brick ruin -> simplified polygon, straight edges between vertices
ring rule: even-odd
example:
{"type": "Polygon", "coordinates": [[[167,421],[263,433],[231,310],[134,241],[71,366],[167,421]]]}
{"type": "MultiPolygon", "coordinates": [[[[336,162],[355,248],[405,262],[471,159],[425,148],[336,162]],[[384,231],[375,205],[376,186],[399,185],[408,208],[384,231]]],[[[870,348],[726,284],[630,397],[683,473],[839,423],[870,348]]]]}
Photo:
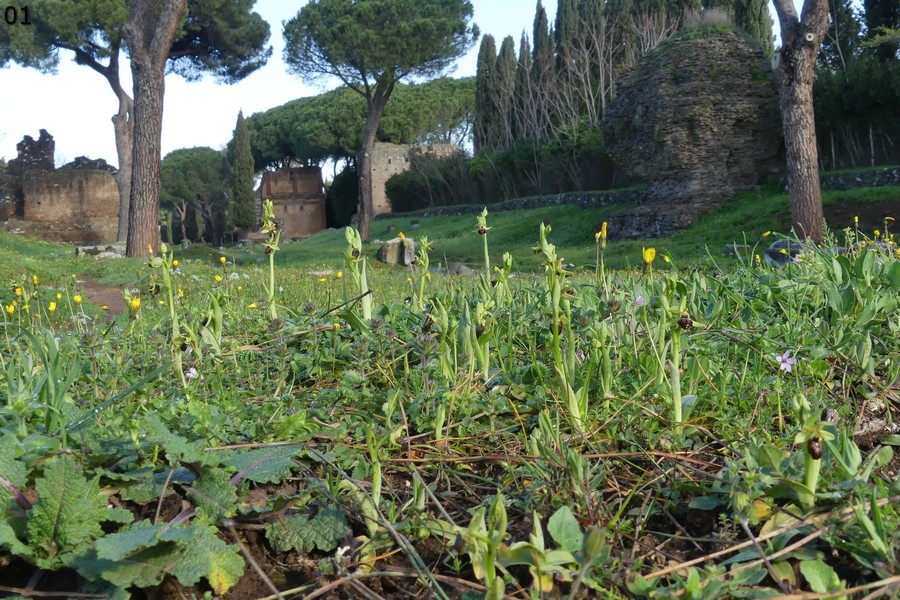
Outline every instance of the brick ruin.
{"type": "Polygon", "coordinates": [[[408,145],[393,144],[385,142],[376,142],[371,155],[371,180],[374,215],[392,212],[391,204],[385,189],[386,182],[392,176],[410,169],[409,153],[411,149],[415,148],[441,156],[451,154],[459,149],[456,145],[448,144],[408,145]]]}
{"type": "Polygon", "coordinates": [[[268,199],[272,201],[276,219],[285,239],[302,239],[326,228],[326,209],[324,187],[320,167],[284,168],[277,171],[264,173],[259,187],[256,193],[258,209],[264,200],[268,199]]]}
{"type": "Polygon", "coordinates": [[[42,129],[37,140],[27,135],[17,146],[18,157],[9,162],[0,191],[0,220],[6,221],[4,228],[23,231],[47,241],[81,243],[94,243],[115,240],[117,234],[119,197],[114,175],[116,169],[102,160],[92,160],[82,157],[58,169],[54,168],[55,142],[49,133],[42,129]]]}

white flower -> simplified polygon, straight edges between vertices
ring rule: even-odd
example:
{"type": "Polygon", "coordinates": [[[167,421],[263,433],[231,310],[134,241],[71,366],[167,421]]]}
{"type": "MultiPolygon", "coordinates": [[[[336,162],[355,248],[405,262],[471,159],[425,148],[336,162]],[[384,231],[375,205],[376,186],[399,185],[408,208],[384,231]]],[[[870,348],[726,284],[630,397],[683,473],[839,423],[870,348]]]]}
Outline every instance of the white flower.
{"type": "Polygon", "coordinates": [[[191,367],[185,374],[185,378],[191,380],[196,379],[200,375],[195,367],[191,367]]]}

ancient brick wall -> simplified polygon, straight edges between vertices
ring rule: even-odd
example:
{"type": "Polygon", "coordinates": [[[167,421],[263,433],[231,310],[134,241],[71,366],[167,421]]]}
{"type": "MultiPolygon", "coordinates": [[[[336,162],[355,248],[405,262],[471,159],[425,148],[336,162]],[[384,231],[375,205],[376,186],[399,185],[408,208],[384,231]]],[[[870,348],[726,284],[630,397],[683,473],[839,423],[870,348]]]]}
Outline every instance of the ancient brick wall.
{"type": "Polygon", "coordinates": [[[113,175],[109,171],[82,169],[60,169],[22,179],[24,198],[24,220],[38,223],[46,223],[56,226],[57,233],[55,241],[78,242],[108,241],[115,239],[118,223],[118,189],[113,175]]]}
{"type": "Polygon", "coordinates": [[[374,215],[389,213],[392,209],[390,201],[386,194],[385,185],[389,177],[410,169],[409,153],[412,148],[419,148],[431,153],[442,155],[454,152],[458,148],[452,144],[414,145],[401,145],[384,142],[376,142],[370,157],[372,194],[373,201],[374,215]]]}
{"type": "Polygon", "coordinates": [[[281,170],[264,174],[257,192],[258,204],[267,199],[272,200],[275,216],[281,227],[283,239],[302,239],[324,229],[326,225],[325,197],[321,171],[318,167],[301,167],[281,170]]]}

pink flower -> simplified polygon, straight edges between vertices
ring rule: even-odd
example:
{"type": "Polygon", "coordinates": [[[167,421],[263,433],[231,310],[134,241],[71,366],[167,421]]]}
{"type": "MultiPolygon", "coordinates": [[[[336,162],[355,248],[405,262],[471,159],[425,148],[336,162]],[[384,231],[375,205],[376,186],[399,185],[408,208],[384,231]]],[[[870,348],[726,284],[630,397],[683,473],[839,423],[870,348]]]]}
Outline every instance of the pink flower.
{"type": "Polygon", "coordinates": [[[797,359],[791,356],[791,351],[789,350],[782,355],[775,358],[779,364],[779,369],[788,372],[792,372],[792,366],[797,363],[797,359]]]}

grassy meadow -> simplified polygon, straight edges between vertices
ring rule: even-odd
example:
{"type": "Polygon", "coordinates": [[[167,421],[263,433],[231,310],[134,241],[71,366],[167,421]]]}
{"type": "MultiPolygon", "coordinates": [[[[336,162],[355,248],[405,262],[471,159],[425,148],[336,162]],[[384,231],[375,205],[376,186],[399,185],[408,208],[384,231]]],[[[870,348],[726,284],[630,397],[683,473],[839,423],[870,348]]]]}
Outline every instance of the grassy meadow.
{"type": "MultiPolygon", "coordinates": [[[[788,221],[788,195],[764,190],[750,193],[668,239],[621,241],[597,235],[606,214],[564,206],[476,216],[428,218],[405,215],[372,223],[372,238],[388,239],[400,231],[420,242],[414,267],[390,267],[374,262],[375,245],[361,242],[352,230],[325,231],[299,243],[280,243],[276,231],[260,246],[154,248],[145,260],[74,257],[71,248],[0,233],[0,326],[0,592],[103,598],[398,598],[413,595],[438,598],[787,598],[890,597],[900,587],[900,462],[893,451],[900,442],[900,259],[889,219],[874,228],[849,224],[828,240],[848,251],[807,247],[784,267],[769,267],[758,257],[788,221]],[[122,296],[121,310],[90,301],[98,286],[122,296]],[[433,266],[466,263],[474,275],[445,275],[433,266]],[[743,256],[725,257],[721,249],[732,241],[749,246],[743,256]]],[[[826,194],[825,205],[896,202],[897,187],[826,194]]]]}

